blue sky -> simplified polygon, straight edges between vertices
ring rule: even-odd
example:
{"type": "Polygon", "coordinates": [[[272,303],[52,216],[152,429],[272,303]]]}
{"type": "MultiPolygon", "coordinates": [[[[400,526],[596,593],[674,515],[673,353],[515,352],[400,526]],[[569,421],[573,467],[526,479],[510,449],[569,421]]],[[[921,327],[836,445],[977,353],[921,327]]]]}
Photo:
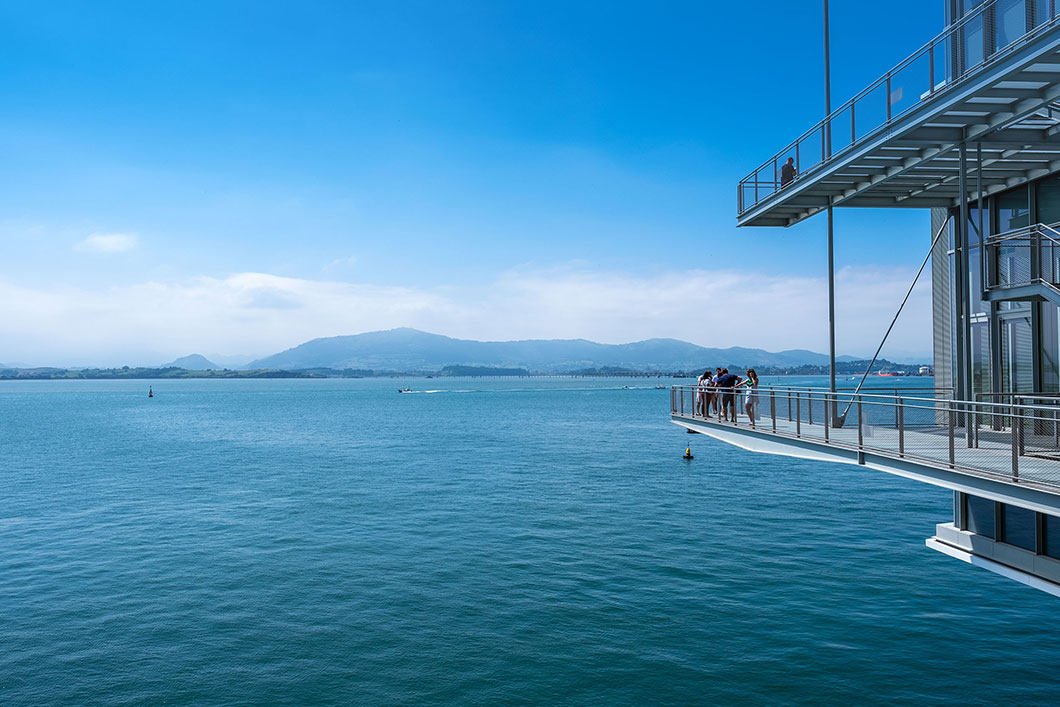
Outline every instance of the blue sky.
{"type": "MultiPolygon", "coordinates": [[[[787,229],[735,229],[737,179],[822,117],[820,3],[394,2],[10,3],[0,7],[0,86],[6,101],[0,117],[0,243],[0,342],[0,361],[62,364],[155,363],[193,351],[247,356],[274,352],[310,338],[406,325],[469,338],[583,337],[614,342],[669,335],[707,345],[824,349],[824,219],[787,229]]],[[[841,271],[840,350],[870,353],[928,245],[926,212],[840,210],[837,215],[837,264],[841,271]]],[[[942,2],[894,0],[885,9],[852,0],[832,0],[833,101],[843,101],[942,29],[942,2]]],[[[929,353],[928,292],[922,288],[889,353],[904,355],[929,353]]]]}

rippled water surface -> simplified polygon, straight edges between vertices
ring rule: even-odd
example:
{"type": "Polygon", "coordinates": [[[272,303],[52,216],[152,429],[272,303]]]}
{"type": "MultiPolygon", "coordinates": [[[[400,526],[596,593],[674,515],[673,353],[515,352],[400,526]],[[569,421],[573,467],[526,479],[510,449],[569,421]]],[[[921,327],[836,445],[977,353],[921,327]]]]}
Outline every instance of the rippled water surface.
{"type": "Polygon", "coordinates": [[[762,704],[1060,702],[1058,622],[1060,601],[928,550],[922,541],[953,514],[950,493],[862,468],[756,455],[682,431],[668,422],[668,392],[647,381],[546,379],[323,380],[155,381],[152,400],[143,381],[0,382],[0,704],[341,704],[550,703],[609,705],[675,702],[762,704]],[[434,393],[396,394],[403,385],[434,393]],[[680,459],[690,441],[696,459],[680,459]]]}

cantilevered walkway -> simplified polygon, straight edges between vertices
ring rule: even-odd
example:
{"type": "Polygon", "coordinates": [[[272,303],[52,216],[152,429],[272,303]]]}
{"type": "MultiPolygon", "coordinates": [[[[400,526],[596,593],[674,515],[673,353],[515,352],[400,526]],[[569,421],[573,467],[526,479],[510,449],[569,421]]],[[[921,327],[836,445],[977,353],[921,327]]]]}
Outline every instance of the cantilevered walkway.
{"type": "Polygon", "coordinates": [[[692,386],[677,386],[671,389],[671,420],[678,425],[752,451],[862,465],[971,494],[981,495],[1055,514],[1060,494],[1060,404],[1052,398],[1010,396],[1005,402],[955,401],[947,390],[909,388],[859,394],[804,388],[768,387],[759,389],[756,420],[753,428],[744,411],[745,393],[737,393],[738,424],[722,421],[708,409],[704,415],[702,390],[692,386]],[[836,424],[845,411],[842,426],[836,424]]]}

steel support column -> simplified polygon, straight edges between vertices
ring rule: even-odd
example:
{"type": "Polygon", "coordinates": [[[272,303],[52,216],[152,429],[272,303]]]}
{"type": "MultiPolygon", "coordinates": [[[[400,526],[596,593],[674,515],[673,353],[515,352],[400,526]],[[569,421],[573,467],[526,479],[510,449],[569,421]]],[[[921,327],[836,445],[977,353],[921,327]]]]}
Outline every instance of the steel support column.
{"type": "MultiPolygon", "coordinates": [[[[969,232],[970,215],[969,211],[968,186],[967,143],[961,142],[959,151],[960,224],[957,231],[960,246],[958,250],[960,265],[958,271],[961,275],[958,300],[961,306],[959,332],[963,334],[959,357],[961,361],[961,380],[963,391],[962,398],[969,401],[972,396],[971,351],[970,266],[969,247],[970,243],[969,232]]],[[[965,410],[964,418],[967,445],[970,449],[973,445],[972,426],[969,411],[965,410]]]]}
{"type": "MultiPolygon", "coordinates": [[[[835,307],[835,299],[833,209],[830,197],[827,211],[828,288],[829,334],[829,368],[831,401],[827,404],[835,405],[830,415],[826,415],[826,424],[839,424],[837,401],[835,395],[837,390],[836,383],[835,307]]],[[[829,29],[829,0],[823,0],[823,17],[825,86],[825,118],[831,114],[830,90],[830,52],[829,29]]],[[[825,125],[825,139],[827,156],[831,157],[831,121],[825,125]]]]}

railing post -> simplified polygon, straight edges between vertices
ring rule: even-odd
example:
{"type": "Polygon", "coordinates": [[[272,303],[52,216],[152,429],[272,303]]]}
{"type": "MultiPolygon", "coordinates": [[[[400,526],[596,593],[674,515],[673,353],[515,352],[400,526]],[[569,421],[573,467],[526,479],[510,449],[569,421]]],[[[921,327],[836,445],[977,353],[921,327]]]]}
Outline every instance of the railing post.
{"type": "Polygon", "coordinates": [[[858,410],[858,442],[859,450],[863,449],[863,426],[864,422],[862,400],[862,396],[858,394],[857,412],[858,410]]]}
{"type": "Polygon", "coordinates": [[[1011,408],[1012,423],[1010,427],[1011,445],[1011,464],[1012,478],[1017,481],[1018,478],[1019,440],[1017,440],[1018,428],[1015,415],[1016,411],[1014,403],[1011,408]]]}
{"type": "Polygon", "coordinates": [[[948,441],[949,463],[950,468],[954,468],[955,464],[955,413],[952,404],[948,406],[948,441]]]}
{"type": "Polygon", "coordinates": [[[671,414],[676,414],[675,397],[675,389],[671,386],[670,393],[670,398],[671,414]]]}
{"type": "Polygon", "coordinates": [[[681,411],[681,415],[684,416],[685,412],[684,401],[684,389],[682,386],[679,390],[680,396],[681,411]]]}
{"type": "Polygon", "coordinates": [[[904,410],[901,399],[896,399],[896,411],[899,445],[899,456],[904,458],[904,410]]]}
{"type": "Polygon", "coordinates": [[[933,94],[935,89],[934,68],[934,42],[929,47],[929,94],[933,94]]]}
{"type": "Polygon", "coordinates": [[[807,392],[808,408],[808,424],[811,425],[813,424],[812,411],[812,392],[807,392]]]}
{"type": "Polygon", "coordinates": [[[791,422],[792,420],[792,391],[790,387],[788,389],[787,401],[788,415],[788,421],[791,422]]]}
{"type": "Polygon", "coordinates": [[[800,395],[797,391],[795,394],[795,405],[796,413],[795,417],[796,427],[796,436],[801,438],[801,408],[800,395]]]}
{"type": "Polygon", "coordinates": [[[830,437],[830,431],[829,433],[830,423],[829,410],[831,403],[829,399],[829,394],[825,394],[824,417],[824,439],[826,443],[829,443],[830,437]]]}
{"type": "Polygon", "coordinates": [[[856,101],[851,101],[851,146],[856,142],[856,130],[855,111],[856,101]]]}
{"type": "Polygon", "coordinates": [[[775,392],[772,388],[770,391],[770,406],[772,425],[772,430],[775,434],[776,430],[776,419],[775,396],[775,392]]]}
{"type": "Polygon", "coordinates": [[[1025,455],[1025,421],[1022,413],[1018,419],[1018,425],[1019,433],[1018,437],[1019,445],[1019,455],[1021,456],[1025,455]]]}
{"type": "Polygon", "coordinates": [[[899,425],[899,419],[900,421],[899,412],[899,399],[897,394],[897,390],[895,390],[895,423],[896,429],[899,425]]]}

